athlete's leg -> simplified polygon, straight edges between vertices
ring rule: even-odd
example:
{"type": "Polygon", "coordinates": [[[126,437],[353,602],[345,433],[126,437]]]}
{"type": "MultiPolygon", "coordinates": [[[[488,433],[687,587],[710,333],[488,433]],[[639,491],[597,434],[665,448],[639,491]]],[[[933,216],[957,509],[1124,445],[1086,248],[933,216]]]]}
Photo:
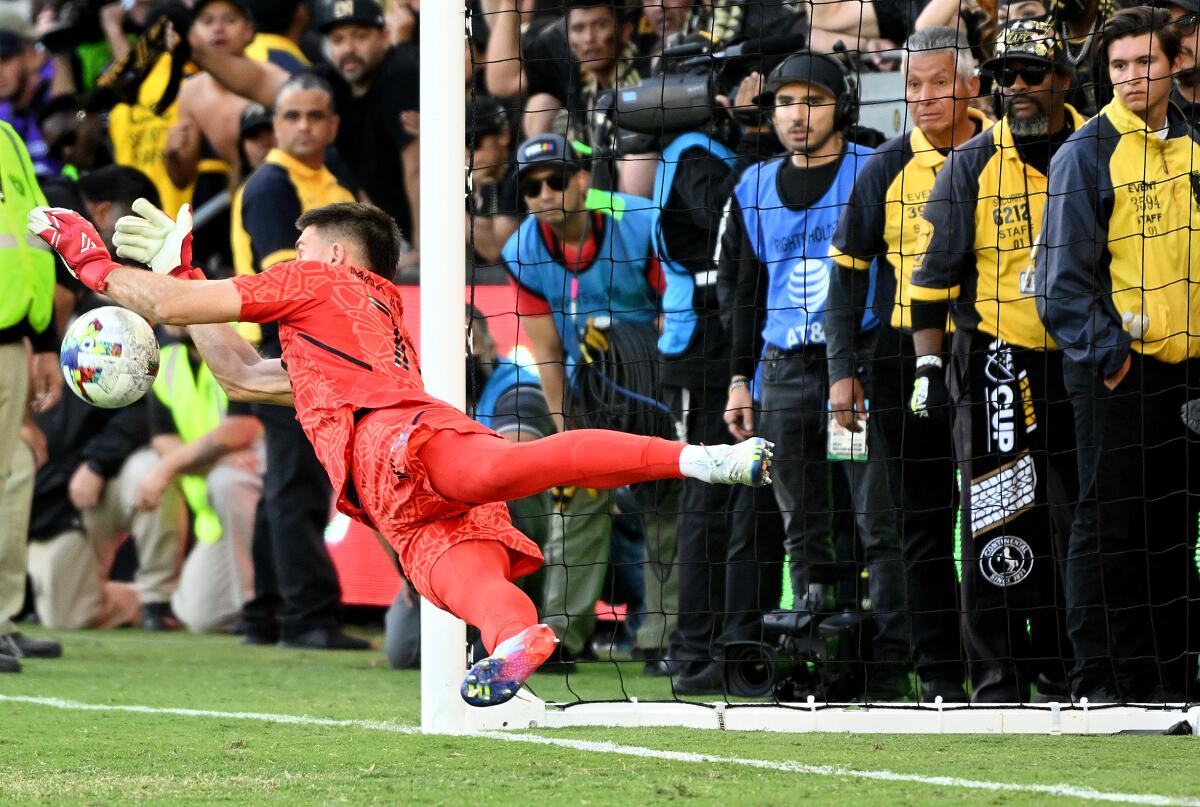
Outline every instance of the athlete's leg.
{"type": "Polygon", "coordinates": [[[468,540],[449,547],[434,564],[429,575],[430,586],[449,612],[480,629],[484,645],[490,654],[498,644],[537,622],[537,610],[530,598],[509,580],[510,572],[509,549],[501,542],[486,540],[468,540]]]}
{"type": "Polygon", "coordinates": [[[447,429],[430,438],[418,451],[433,489],[445,499],[475,503],[516,499],[559,485],[601,489],[654,480],[693,477],[706,481],[757,485],[769,482],[770,447],[757,438],[737,446],[688,446],[667,440],[604,430],[574,430],[531,442],[518,443],[497,439],[489,434],[463,433],[447,429]]]}

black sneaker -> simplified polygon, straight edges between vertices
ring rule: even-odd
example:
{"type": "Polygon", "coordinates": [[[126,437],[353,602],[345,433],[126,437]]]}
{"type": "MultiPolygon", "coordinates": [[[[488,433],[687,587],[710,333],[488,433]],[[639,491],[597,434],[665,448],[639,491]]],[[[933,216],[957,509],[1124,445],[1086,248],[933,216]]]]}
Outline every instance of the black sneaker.
{"type": "Polygon", "coordinates": [[[292,638],[285,638],[279,641],[278,646],[285,649],[338,650],[347,650],[362,651],[371,649],[370,642],[350,635],[339,629],[325,628],[318,628],[292,638]]]}
{"type": "Polygon", "coordinates": [[[0,653],[0,673],[18,673],[22,671],[22,667],[20,661],[16,658],[6,654],[0,653]]]}
{"type": "Polygon", "coordinates": [[[146,631],[155,632],[175,631],[180,629],[181,624],[173,612],[169,603],[165,602],[147,603],[142,604],[141,628],[146,631]]]}
{"type": "Polygon", "coordinates": [[[0,654],[15,658],[59,658],[62,654],[62,644],[55,640],[38,639],[26,636],[17,631],[0,638],[0,654]]]}
{"type": "Polygon", "coordinates": [[[672,679],[674,692],[678,695],[723,695],[725,691],[721,665],[714,662],[709,662],[685,674],[678,675],[672,679]]]}
{"type": "Polygon", "coordinates": [[[964,704],[969,702],[962,683],[957,681],[932,679],[921,683],[921,692],[920,701],[924,704],[934,704],[939,696],[944,704],[964,704]]]}

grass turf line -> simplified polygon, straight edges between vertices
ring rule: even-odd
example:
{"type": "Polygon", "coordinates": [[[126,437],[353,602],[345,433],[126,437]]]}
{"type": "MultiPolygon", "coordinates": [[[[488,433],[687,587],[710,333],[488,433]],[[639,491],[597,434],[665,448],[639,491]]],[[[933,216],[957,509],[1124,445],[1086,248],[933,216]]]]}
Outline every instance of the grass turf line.
{"type": "MultiPolygon", "coordinates": [[[[887,803],[1040,804],[1050,799],[1042,794],[968,791],[926,784],[833,778],[724,765],[642,759],[472,738],[439,738],[363,731],[343,726],[298,726],[162,715],[69,712],[2,702],[0,718],[0,800],[91,802],[134,799],[154,801],[409,801],[482,804],[550,798],[567,803],[627,804],[634,800],[736,800],[744,804],[783,804],[800,797],[819,805],[869,797],[887,803]]],[[[229,637],[152,636],[135,631],[63,634],[67,656],[57,661],[28,661],[25,674],[0,678],[0,693],[103,703],[284,714],[415,724],[419,715],[417,675],[389,670],[378,653],[316,653],[240,647],[229,637]]],[[[540,732],[554,739],[614,742],[671,751],[1021,784],[1070,784],[1100,790],[1198,799],[1195,738],[1125,737],[911,737],[704,732],[673,729],[608,730],[599,728],[540,732]]],[[[611,670],[602,665],[585,667],[570,682],[581,694],[621,691],[611,670]]],[[[663,697],[650,691],[667,685],[630,675],[626,681],[639,697],[663,697]]],[[[540,694],[565,686],[562,678],[535,678],[540,694]]]]}

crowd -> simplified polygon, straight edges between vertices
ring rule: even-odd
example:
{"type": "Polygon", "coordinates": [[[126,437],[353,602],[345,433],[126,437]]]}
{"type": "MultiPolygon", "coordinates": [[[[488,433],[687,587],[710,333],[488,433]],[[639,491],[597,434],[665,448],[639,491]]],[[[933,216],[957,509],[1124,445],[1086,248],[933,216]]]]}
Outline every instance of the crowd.
{"type": "MultiPolygon", "coordinates": [[[[688,478],[615,490],[556,489],[508,504],[520,528],[542,548],[547,565],[524,584],[561,643],[545,671],[631,655],[682,695],[744,695],[729,673],[736,648],[776,640],[779,609],[809,620],[794,632],[829,670],[787,695],[975,703],[1196,700],[1200,633],[1198,437],[1188,429],[1187,402],[1200,397],[1200,343],[1190,316],[1200,313],[1200,104],[1200,8],[1191,0],[1122,9],[1106,0],[844,0],[814,4],[722,0],[476,0],[465,50],[467,258],[473,286],[507,284],[525,338],[513,355],[500,355],[482,312],[467,306],[469,411],[509,440],[534,441],[560,430],[600,426],[712,445],[760,434],[776,445],[771,488],[715,487],[688,478]],[[902,75],[904,133],[890,139],[858,123],[860,83],[879,71],[902,75]],[[703,97],[661,112],[647,127],[633,100],[690,80],[703,97]],[[597,601],[627,606],[615,633],[596,624],[597,601]],[[835,651],[852,672],[834,675],[835,651]]],[[[106,241],[139,196],[170,212],[194,205],[196,263],[211,277],[257,273],[294,258],[298,216],[333,201],[368,201],[392,216],[405,239],[395,279],[414,283],[420,256],[417,0],[196,0],[191,5],[5,0],[0,5],[0,115],[6,260],[23,268],[1,281],[0,354],[14,383],[0,408],[0,471],[7,469],[0,534],[0,619],[19,615],[29,575],[32,610],[44,626],[236,631],[245,643],[342,650],[368,647],[342,629],[341,591],[322,538],[333,490],[291,410],[229,403],[182,331],[163,328],[163,371],[145,402],[109,413],[62,394],[54,351],[64,323],[101,302],[24,240],[24,212],[44,200],[85,212],[106,241]],[[138,549],[132,582],[113,581],[114,555],[128,534],[138,549]]],[[[415,594],[406,585],[387,616],[387,653],[395,667],[419,664],[415,594]]],[[[29,637],[0,623],[0,670],[19,670],[21,656],[58,655],[58,643],[29,637]]],[[[265,357],[281,355],[274,327],[241,326],[265,357]]]]}

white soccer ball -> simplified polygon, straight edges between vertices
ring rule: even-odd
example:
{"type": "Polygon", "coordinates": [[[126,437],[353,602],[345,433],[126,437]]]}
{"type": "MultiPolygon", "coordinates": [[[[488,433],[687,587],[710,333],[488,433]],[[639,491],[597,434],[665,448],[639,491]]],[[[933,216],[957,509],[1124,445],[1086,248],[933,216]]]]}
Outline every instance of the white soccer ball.
{"type": "Polygon", "coordinates": [[[142,317],[131,311],[117,306],[105,306],[86,312],[74,321],[65,335],[60,352],[60,363],[67,385],[79,398],[95,406],[108,409],[124,407],[140,399],[153,385],[159,366],[159,345],[151,327],[142,317]]]}

